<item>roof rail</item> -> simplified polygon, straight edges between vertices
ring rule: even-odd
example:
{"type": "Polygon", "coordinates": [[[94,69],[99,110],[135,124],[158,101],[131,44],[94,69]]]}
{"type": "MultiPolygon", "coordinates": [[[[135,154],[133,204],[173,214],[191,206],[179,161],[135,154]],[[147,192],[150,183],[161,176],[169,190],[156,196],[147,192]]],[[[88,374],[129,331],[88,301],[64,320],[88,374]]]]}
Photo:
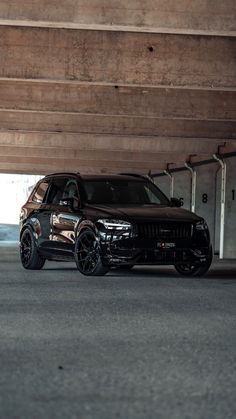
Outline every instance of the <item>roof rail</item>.
{"type": "Polygon", "coordinates": [[[70,175],[70,176],[72,175],[77,176],[75,175],[80,175],[80,172],[54,172],[56,173],[51,173],[46,175],[45,177],[51,176],[62,175],[70,175]]]}

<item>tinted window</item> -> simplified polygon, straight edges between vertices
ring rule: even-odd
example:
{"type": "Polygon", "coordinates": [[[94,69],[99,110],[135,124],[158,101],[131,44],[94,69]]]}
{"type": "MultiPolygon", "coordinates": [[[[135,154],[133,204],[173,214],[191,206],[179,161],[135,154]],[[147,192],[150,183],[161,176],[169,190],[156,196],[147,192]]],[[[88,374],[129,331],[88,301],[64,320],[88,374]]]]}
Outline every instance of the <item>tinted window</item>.
{"type": "Polygon", "coordinates": [[[63,192],[63,199],[69,198],[73,198],[78,199],[78,192],[77,183],[75,179],[72,179],[68,180],[65,186],[65,188],[63,192]]]}
{"type": "Polygon", "coordinates": [[[150,182],[132,181],[111,179],[109,180],[101,180],[85,181],[84,184],[87,202],[93,204],[136,205],[169,205],[169,201],[161,191],[154,185],[150,182]]]}
{"type": "Polygon", "coordinates": [[[48,182],[42,181],[38,186],[32,197],[32,201],[38,203],[42,203],[47,191],[48,187],[48,182]]]}
{"type": "Polygon", "coordinates": [[[47,204],[52,204],[57,205],[62,198],[63,196],[63,192],[65,188],[68,178],[67,178],[57,177],[59,178],[54,178],[51,183],[49,191],[47,198],[47,204]]]}

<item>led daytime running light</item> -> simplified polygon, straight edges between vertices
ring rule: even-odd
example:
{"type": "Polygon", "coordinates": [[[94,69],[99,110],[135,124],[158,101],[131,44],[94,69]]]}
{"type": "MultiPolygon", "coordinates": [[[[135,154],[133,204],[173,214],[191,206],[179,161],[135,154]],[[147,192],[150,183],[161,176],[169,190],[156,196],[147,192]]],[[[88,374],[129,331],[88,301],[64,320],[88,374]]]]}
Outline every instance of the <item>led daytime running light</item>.
{"type": "Polygon", "coordinates": [[[106,229],[109,230],[127,230],[131,228],[131,224],[128,222],[122,220],[108,219],[100,219],[96,222],[103,224],[106,229]]]}

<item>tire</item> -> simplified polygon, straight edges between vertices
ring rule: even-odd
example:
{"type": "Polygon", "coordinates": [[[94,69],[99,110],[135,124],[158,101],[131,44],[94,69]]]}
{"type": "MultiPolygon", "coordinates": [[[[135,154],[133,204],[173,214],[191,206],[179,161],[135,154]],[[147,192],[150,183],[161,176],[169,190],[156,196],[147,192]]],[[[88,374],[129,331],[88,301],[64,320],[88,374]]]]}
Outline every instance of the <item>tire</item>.
{"type": "Polygon", "coordinates": [[[102,264],[100,253],[100,247],[94,232],[90,228],[82,232],[78,237],[76,241],[75,248],[75,259],[78,270],[84,275],[89,276],[103,276],[110,270],[102,264]]]}
{"type": "Polygon", "coordinates": [[[21,262],[23,266],[25,269],[34,270],[41,270],[45,263],[45,258],[43,258],[39,255],[33,234],[30,228],[26,228],[23,232],[21,237],[20,244],[20,254],[21,262]]]}
{"type": "Polygon", "coordinates": [[[209,252],[209,256],[207,261],[201,264],[202,265],[192,263],[186,264],[178,264],[174,265],[177,272],[182,276],[200,277],[205,275],[208,271],[211,265],[213,256],[212,247],[211,247],[209,252]]]}

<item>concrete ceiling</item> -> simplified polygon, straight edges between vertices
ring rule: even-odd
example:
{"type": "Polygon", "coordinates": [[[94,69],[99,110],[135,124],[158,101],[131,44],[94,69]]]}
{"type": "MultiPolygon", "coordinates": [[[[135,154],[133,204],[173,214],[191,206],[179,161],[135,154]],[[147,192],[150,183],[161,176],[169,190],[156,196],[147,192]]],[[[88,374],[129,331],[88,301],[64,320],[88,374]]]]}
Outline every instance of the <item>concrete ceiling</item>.
{"type": "Polygon", "coordinates": [[[207,0],[203,1],[189,0],[92,0],[11,0],[0,1],[0,172],[21,173],[46,173],[54,171],[108,172],[131,171],[146,173],[165,169],[170,162],[173,167],[181,166],[190,158],[194,161],[208,159],[222,145],[225,152],[236,151],[236,0],[207,0]]]}

